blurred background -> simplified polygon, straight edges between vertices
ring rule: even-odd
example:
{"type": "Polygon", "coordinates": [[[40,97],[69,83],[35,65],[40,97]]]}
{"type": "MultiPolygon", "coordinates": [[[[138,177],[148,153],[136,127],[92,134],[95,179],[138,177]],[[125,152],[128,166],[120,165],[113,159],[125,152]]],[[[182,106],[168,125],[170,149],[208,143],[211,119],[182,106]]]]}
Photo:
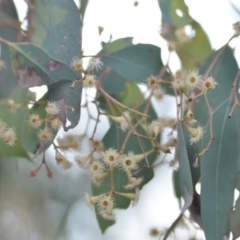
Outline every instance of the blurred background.
{"type": "MultiPolygon", "coordinates": [[[[90,181],[87,172],[76,167],[65,171],[57,167],[52,148],[47,151],[47,161],[53,172],[53,179],[46,178],[45,168],[41,170],[35,178],[29,178],[30,171],[36,168],[41,160],[35,158],[32,164],[24,159],[11,159],[7,161],[1,162],[0,201],[0,239],[7,240],[17,239],[22,240],[96,240],[123,240],[149,240],[154,238],[148,234],[151,228],[155,227],[163,231],[170,226],[180,212],[179,204],[174,195],[172,183],[172,173],[173,169],[166,165],[155,169],[155,178],[143,187],[138,205],[134,207],[130,206],[127,210],[116,210],[117,222],[102,235],[95,218],[95,213],[87,207],[84,198],[85,193],[91,194],[90,181]]],[[[161,26],[161,14],[157,0],[89,0],[84,17],[82,47],[85,55],[96,55],[101,49],[101,43],[111,41],[125,37],[134,37],[134,43],[149,43],[159,46],[162,50],[162,59],[166,64],[168,53],[167,42],[160,36],[161,26]]],[[[198,21],[206,32],[213,48],[217,50],[229,40],[233,33],[232,24],[240,20],[240,13],[236,10],[240,8],[239,1],[221,0],[204,0],[200,1],[186,0],[191,16],[198,21]]],[[[205,239],[202,232],[197,226],[189,225],[185,220],[169,239],[205,239]]],[[[169,105],[173,106],[173,98],[166,96],[160,104],[153,103],[158,114],[167,112],[168,116],[174,116],[175,108],[169,108],[169,105]]],[[[23,23],[22,28],[26,27],[25,19],[27,7],[25,0],[15,0],[19,17],[23,23]]],[[[170,66],[173,71],[180,69],[180,62],[176,54],[171,55],[170,66]]],[[[83,111],[79,125],[72,131],[81,133],[86,126],[87,120],[83,111]]],[[[107,119],[102,119],[101,131],[96,132],[100,140],[108,128],[107,119]]],[[[231,46],[234,47],[238,62],[240,62],[238,38],[231,42],[231,46]]],[[[38,92],[38,97],[44,93],[44,88],[38,92]]],[[[87,94],[94,96],[95,92],[93,91],[87,94]]],[[[77,6],[80,7],[80,1],[76,1],[77,6]]],[[[144,90],[143,84],[140,89],[144,90]]]]}

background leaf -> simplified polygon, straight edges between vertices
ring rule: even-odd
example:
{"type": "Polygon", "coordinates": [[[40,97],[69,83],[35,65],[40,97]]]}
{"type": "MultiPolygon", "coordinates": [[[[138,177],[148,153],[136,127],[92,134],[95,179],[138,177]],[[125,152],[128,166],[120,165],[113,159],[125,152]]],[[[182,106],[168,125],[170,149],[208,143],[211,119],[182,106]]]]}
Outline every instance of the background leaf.
{"type": "MultiPolygon", "coordinates": [[[[142,44],[132,45],[132,38],[123,38],[107,44],[104,47],[98,54],[101,58],[105,65],[105,68],[98,75],[101,79],[103,75],[102,83],[105,90],[110,93],[118,93],[123,90],[125,82],[129,81],[133,81],[139,83],[144,83],[150,75],[158,75],[163,66],[161,58],[161,49],[153,45],[147,44],[142,44]]],[[[168,77],[167,73],[163,77],[168,77]]]]}
{"type": "Polygon", "coordinates": [[[190,206],[192,202],[193,198],[194,191],[193,188],[191,172],[189,162],[187,150],[187,145],[189,145],[190,144],[185,142],[184,133],[184,132],[181,121],[180,123],[179,121],[177,129],[178,135],[178,143],[176,155],[179,161],[179,169],[177,175],[175,176],[179,181],[179,185],[180,189],[176,188],[178,189],[178,191],[175,193],[179,195],[179,190],[181,191],[181,196],[183,197],[184,201],[184,206],[182,207],[180,215],[176,219],[168,230],[163,239],[164,240],[166,240],[177,224],[180,220],[183,214],[190,206]]]}
{"type": "Polygon", "coordinates": [[[189,14],[188,8],[184,1],[185,0],[158,0],[162,15],[162,30],[161,34],[168,42],[172,44],[173,48],[177,53],[182,63],[182,67],[187,69],[195,67],[209,56],[212,51],[212,49],[207,35],[202,28],[200,24],[193,19],[189,14]]]}
{"type": "Polygon", "coordinates": [[[75,80],[79,76],[72,69],[63,63],[56,60],[51,57],[45,52],[41,49],[31,44],[18,44],[8,43],[10,49],[12,64],[13,69],[15,74],[18,78],[19,83],[21,86],[26,88],[43,85],[44,84],[48,85],[65,78],[71,80],[75,80]]]}
{"type": "MultiPolygon", "coordinates": [[[[236,131],[236,127],[239,123],[239,108],[233,115],[231,119],[228,118],[229,108],[229,101],[227,101],[219,107],[215,112],[213,118],[213,127],[214,141],[206,154],[201,157],[201,208],[202,218],[205,235],[207,239],[217,240],[222,239],[224,235],[228,236],[230,231],[229,226],[229,214],[233,204],[233,198],[236,179],[239,154],[239,139],[238,131],[236,131]]],[[[210,130],[208,124],[203,140],[204,146],[206,146],[210,138],[210,130]]]]}
{"type": "MultiPolygon", "coordinates": [[[[0,6],[0,21],[3,21],[9,23],[5,25],[0,25],[0,37],[14,42],[17,41],[17,37],[20,25],[18,21],[17,10],[16,12],[15,6],[12,0],[7,0],[9,1],[1,1],[0,6]]],[[[17,84],[17,82],[11,68],[11,63],[9,51],[8,47],[4,44],[1,43],[1,52],[0,59],[4,61],[6,66],[6,68],[1,69],[0,74],[0,96],[1,98],[5,98],[9,96],[13,91],[17,84]]]]}
{"type": "Polygon", "coordinates": [[[79,56],[81,52],[81,23],[80,14],[79,10],[73,0],[53,0],[49,1],[43,0],[32,0],[33,6],[34,4],[34,9],[29,9],[30,19],[31,38],[33,43],[42,48],[51,56],[56,59],[69,65],[74,55],[75,56],[79,56]]]}

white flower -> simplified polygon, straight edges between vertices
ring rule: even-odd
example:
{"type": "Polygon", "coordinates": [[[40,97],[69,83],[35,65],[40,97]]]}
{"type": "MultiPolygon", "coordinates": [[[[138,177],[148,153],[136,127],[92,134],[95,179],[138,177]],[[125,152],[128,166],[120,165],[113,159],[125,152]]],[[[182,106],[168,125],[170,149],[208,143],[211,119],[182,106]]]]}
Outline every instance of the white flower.
{"type": "Polygon", "coordinates": [[[38,114],[32,114],[29,116],[28,123],[31,127],[36,128],[40,127],[42,123],[42,118],[41,120],[38,114]]]}
{"type": "Polygon", "coordinates": [[[15,142],[17,139],[16,133],[14,128],[8,128],[1,136],[1,137],[3,140],[4,141],[10,146],[14,146],[15,142]]]}
{"type": "Polygon", "coordinates": [[[129,170],[133,170],[138,168],[137,162],[135,157],[133,153],[134,152],[130,152],[126,155],[123,155],[121,158],[120,164],[124,170],[128,169],[129,170]]]}
{"type": "Polygon", "coordinates": [[[198,75],[198,70],[196,69],[193,70],[188,72],[188,74],[186,76],[185,81],[186,87],[190,90],[195,89],[193,88],[198,88],[200,85],[201,77],[202,76],[198,75]]]}
{"type": "Polygon", "coordinates": [[[84,71],[83,66],[82,59],[78,57],[74,57],[72,60],[71,65],[76,71],[83,72],[84,71]]]}
{"type": "Polygon", "coordinates": [[[211,77],[210,77],[206,78],[206,79],[202,81],[202,90],[205,91],[210,90],[208,89],[213,89],[219,84],[211,77]]]}
{"type": "Polygon", "coordinates": [[[46,111],[48,115],[55,115],[59,113],[60,109],[56,102],[52,101],[53,102],[49,101],[48,100],[45,110],[46,111]]]}
{"type": "Polygon", "coordinates": [[[111,148],[109,148],[109,149],[102,153],[101,153],[103,156],[103,160],[106,165],[110,167],[114,167],[118,165],[119,163],[119,155],[115,149],[111,148]]]}
{"type": "Polygon", "coordinates": [[[114,200],[111,195],[107,195],[105,194],[103,195],[102,195],[100,199],[99,198],[97,205],[98,203],[98,209],[99,211],[103,210],[109,214],[111,214],[114,207],[114,200]]]}
{"type": "Polygon", "coordinates": [[[102,163],[98,160],[94,160],[88,167],[90,172],[91,177],[93,174],[94,178],[95,176],[99,176],[103,173],[105,168],[104,167],[102,163]]]}
{"type": "Polygon", "coordinates": [[[95,67],[96,71],[101,70],[104,64],[103,63],[100,59],[101,58],[97,58],[93,57],[89,60],[88,70],[93,70],[95,67]]]}
{"type": "Polygon", "coordinates": [[[96,76],[94,75],[87,74],[84,79],[82,83],[84,88],[95,88],[96,86],[96,76]]]}

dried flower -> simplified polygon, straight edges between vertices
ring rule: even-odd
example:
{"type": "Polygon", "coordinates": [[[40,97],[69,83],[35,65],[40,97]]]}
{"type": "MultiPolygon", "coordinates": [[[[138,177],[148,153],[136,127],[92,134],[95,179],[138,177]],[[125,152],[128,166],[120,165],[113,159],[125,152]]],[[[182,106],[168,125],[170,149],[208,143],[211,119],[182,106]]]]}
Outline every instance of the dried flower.
{"type": "Polygon", "coordinates": [[[48,100],[47,105],[45,109],[48,115],[55,115],[59,113],[60,109],[56,102],[52,101],[53,102],[49,101],[48,100]]]}
{"type": "Polygon", "coordinates": [[[148,79],[147,77],[147,85],[148,89],[153,91],[157,89],[159,84],[159,80],[157,76],[155,76],[151,75],[148,79]]]}
{"type": "Polygon", "coordinates": [[[55,130],[57,130],[62,127],[62,123],[58,117],[54,117],[54,118],[51,122],[51,127],[55,130]]]}
{"type": "Polygon", "coordinates": [[[90,160],[90,156],[91,158],[92,153],[89,153],[89,154],[82,156],[79,155],[75,156],[75,161],[79,167],[84,167],[82,168],[88,167],[90,160]]]}
{"type": "Polygon", "coordinates": [[[185,92],[186,86],[185,81],[183,79],[175,78],[171,83],[173,88],[180,91],[181,92],[185,92]]]}
{"type": "Polygon", "coordinates": [[[64,151],[72,150],[76,150],[76,151],[80,149],[82,141],[83,136],[81,135],[74,134],[68,133],[70,134],[65,134],[62,138],[60,137],[57,138],[58,145],[58,149],[59,148],[64,151]]]}
{"type": "Polygon", "coordinates": [[[68,169],[73,166],[72,165],[72,164],[67,158],[57,151],[56,150],[56,155],[55,157],[58,165],[64,169],[68,169]]]}
{"type": "Polygon", "coordinates": [[[37,135],[38,139],[43,142],[46,143],[49,141],[51,141],[53,139],[53,135],[51,129],[50,129],[47,127],[46,127],[42,130],[43,129],[39,130],[39,131],[37,135]]]}

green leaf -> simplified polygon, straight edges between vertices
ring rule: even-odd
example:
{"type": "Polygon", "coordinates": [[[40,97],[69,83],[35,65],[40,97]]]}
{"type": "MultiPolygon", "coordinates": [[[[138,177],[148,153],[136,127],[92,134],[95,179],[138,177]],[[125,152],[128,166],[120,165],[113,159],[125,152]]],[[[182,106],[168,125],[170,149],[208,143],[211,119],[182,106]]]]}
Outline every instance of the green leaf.
{"type": "Polygon", "coordinates": [[[107,92],[112,95],[113,94],[118,94],[122,91],[124,90],[124,85],[129,81],[123,77],[117,72],[113,69],[111,69],[104,77],[102,81],[102,84],[106,92],[107,92]]]}
{"type": "Polygon", "coordinates": [[[56,59],[69,65],[74,55],[75,56],[79,56],[81,53],[81,43],[79,43],[81,39],[81,21],[80,14],[79,10],[73,0],[53,0],[49,1],[41,0],[32,0],[33,6],[34,4],[34,9],[29,10],[31,16],[29,24],[32,34],[32,42],[38,46],[43,48],[48,54],[56,59]]]}
{"type": "Polygon", "coordinates": [[[116,71],[120,75],[124,78],[130,81],[134,81],[140,83],[152,74],[157,75],[163,66],[160,56],[161,52],[160,48],[156,46],[148,44],[137,44],[120,50],[113,53],[103,55],[102,60],[105,65],[108,65],[116,71]]]}
{"type": "MultiPolygon", "coordinates": [[[[230,109],[230,101],[226,101],[218,107],[216,110],[213,117],[213,128],[214,140],[206,154],[202,156],[201,161],[201,207],[202,218],[206,239],[216,240],[223,239],[224,234],[228,236],[230,231],[229,226],[229,214],[233,204],[233,200],[239,155],[239,133],[236,129],[239,124],[239,108],[235,111],[231,119],[228,118],[228,114],[230,109]]],[[[210,138],[210,130],[208,125],[205,131],[205,135],[202,141],[204,146],[206,146],[210,138]]]]}
{"type": "MultiPolygon", "coordinates": [[[[2,1],[0,5],[0,21],[2,21],[6,22],[6,18],[8,20],[9,24],[9,25],[0,24],[0,37],[14,42],[17,40],[18,30],[19,30],[18,25],[18,18],[16,9],[14,4],[12,0],[7,0],[9,1],[2,1]]],[[[10,66],[11,66],[11,63],[9,51],[8,47],[4,44],[1,44],[1,54],[0,59],[4,61],[6,68],[1,69],[0,72],[0,98],[5,98],[10,96],[17,84],[16,78],[15,77],[10,66]]]]}
{"type": "Polygon", "coordinates": [[[16,44],[7,42],[10,50],[13,70],[18,79],[19,84],[23,87],[26,88],[37,86],[44,84],[49,85],[62,79],[66,79],[73,80],[77,78],[78,76],[72,69],[63,63],[56,60],[51,57],[45,52],[41,49],[31,44],[16,44]]]}
{"type": "MultiPolygon", "coordinates": [[[[125,139],[127,135],[127,132],[123,132],[120,128],[118,124],[112,122],[110,129],[106,134],[103,140],[106,149],[110,148],[114,148],[120,150],[125,139]]],[[[113,181],[115,190],[119,192],[134,192],[132,191],[126,190],[123,186],[127,184],[128,180],[125,172],[121,170],[115,169],[113,181]]],[[[99,187],[92,185],[92,192],[94,196],[96,196],[110,191],[111,189],[110,182],[111,184],[110,176],[106,177],[102,183],[99,187]]],[[[136,155],[142,153],[138,142],[135,136],[131,135],[126,145],[124,152],[125,154],[129,151],[133,151],[136,155]]],[[[143,181],[140,188],[147,183],[153,178],[153,172],[152,168],[145,168],[136,176],[139,177],[144,176],[143,181]]],[[[117,208],[122,208],[126,209],[130,204],[130,200],[123,197],[117,196],[119,195],[114,195],[115,200],[117,208]]],[[[98,222],[102,232],[103,232],[110,226],[115,223],[111,221],[105,220],[100,216],[96,210],[96,214],[98,222]]],[[[141,142],[144,150],[146,152],[153,148],[150,141],[141,137],[141,142]]],[[[147,157],[151,166],[152,162],[153,163],[156,158],[156,153],[152,153],[147,157]]],[[[158,117],[151,106],[148,113],[151,117],[151,119],[155,119],[158,117]]],[[[146,134],[141,127],[137,127],[137,132],[141,134],[146,134]]],[[[144,102],[140,108],[140,111],[143,112],[146,105],[144,102]]],[[[144,164],[144,159],[139,167],[141,168],[144,164]]]]}
{"type": "Polygon", "coordinates": [[[176,155],[178,157],[179,163],[179,169],[178,178],[180,182],[180,186],[181,194],[184,200],[184,205],[181,210],[181,212],[177,218],[168,230],[163,239],[164,240],[166,240],[170,234],[174,229],[182,217],[184,212],[189,208],[192,202],[193,198],[193,186],[191,173],[188,156],[186,145],[188,145],[185,141],[184,134],[184,130],[181,123],[179,121],[177,129],[178,135],[178,143],[176,155]]]}
{"type": "MultiPolygon", "coordinates": [[[[105,65],[104,69],[97,75],[101,80],[105,91],[116,98],[120,97],[118,95],[124,88],[125,83],[130,81],[140,83],[146,83],[146,79],[151,75],[158,75],[163,66],[163,64],[160,57],[161,49],[155,46],[147,44],[142,44],[132,45],[132,38],[123,38],[107,44],[104,47],[99,53],[98,56],[100,56],[105,65]]],[[[173,93],[171,89],[167,88],[165,93],[173,95],[173,93]]],[[[167,71],[162,78],[169,78],[167,71]]]]}

